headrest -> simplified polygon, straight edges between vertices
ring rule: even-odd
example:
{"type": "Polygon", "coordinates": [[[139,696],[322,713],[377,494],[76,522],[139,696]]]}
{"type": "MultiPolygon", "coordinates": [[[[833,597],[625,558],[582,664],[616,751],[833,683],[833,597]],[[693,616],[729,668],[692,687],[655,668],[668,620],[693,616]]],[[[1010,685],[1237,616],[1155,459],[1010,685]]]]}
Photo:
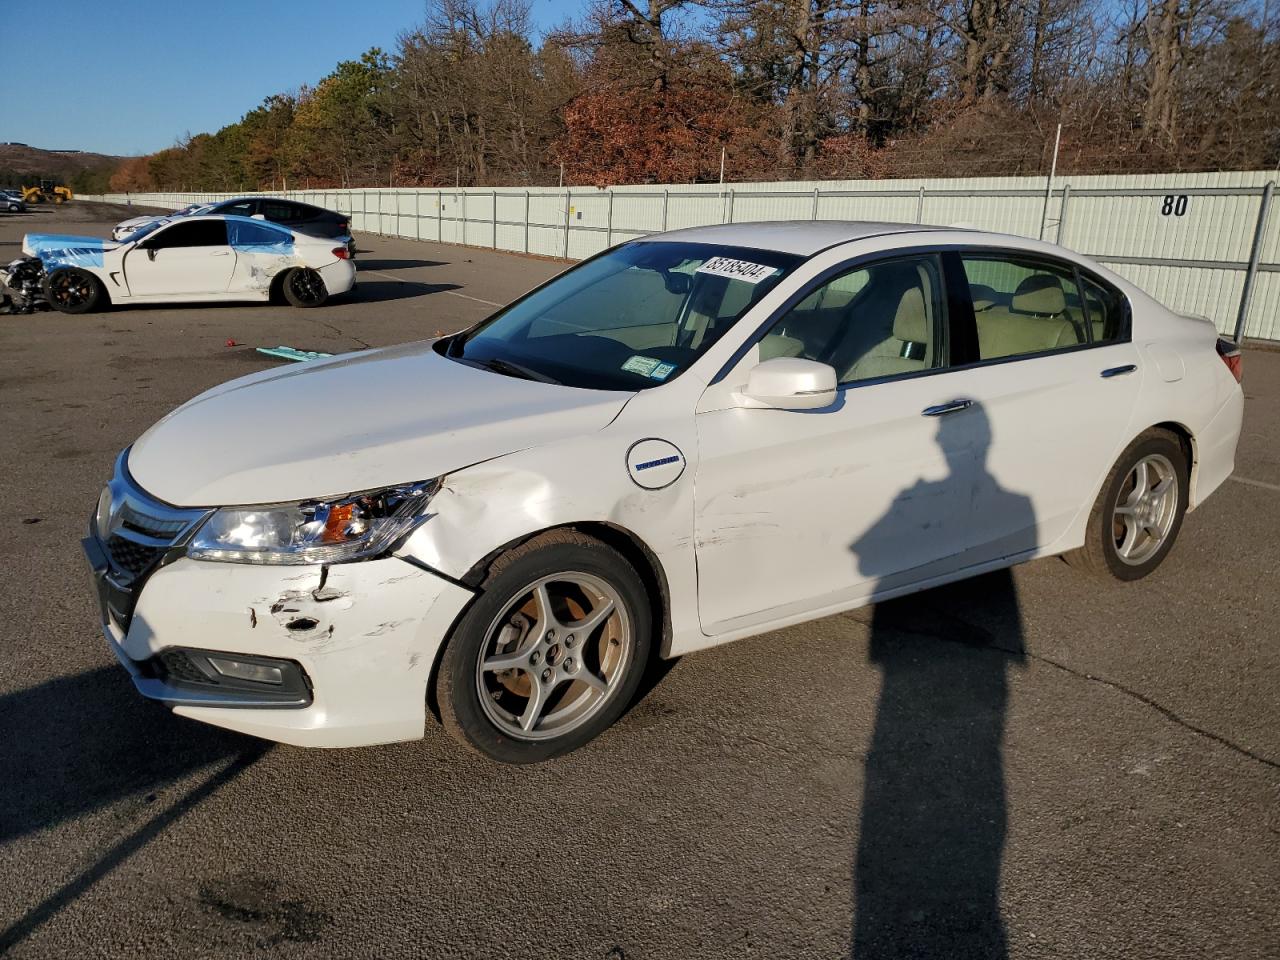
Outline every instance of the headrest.
{"type": "Polygon", "coordinates": [[[897,339],[909,342],[925,344],[930,341],[929,323],[923,293],[919,286],[911,286],[902,296],[896,311],[894,319],[893,334],[897,339]]]}
{"type": "Polygon", "coordinates": [[[971,284],[969,286],[974,312],[981,312],[991,308],[997,302],[997,294],[994,288],[981,284],[971,284]]]}
{"type": "Polygon", "coordinates": [[[1059,279],[1047,274],[1035,274],[1023,280],[1017,288],[1012,299],[1011,308],[1013,312],[1043,316],[1055,316],[1065,312],[1066,306],[1064,294],[1059,279]]]}

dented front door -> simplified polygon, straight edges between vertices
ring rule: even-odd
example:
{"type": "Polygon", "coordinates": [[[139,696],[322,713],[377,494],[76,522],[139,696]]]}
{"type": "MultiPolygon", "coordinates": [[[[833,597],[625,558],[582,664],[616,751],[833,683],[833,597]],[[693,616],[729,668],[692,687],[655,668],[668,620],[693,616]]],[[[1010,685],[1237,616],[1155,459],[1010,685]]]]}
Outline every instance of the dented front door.
{"type": "Polygon", "coordinates": [[[936,412],[931,409],[951,401],[948,371],[934,375],[841,388],[838,402],[828,409],[808,411],[730,408],[697,414],[699,445],[695,522],[700,614],[704,632],[713,635],[843,604],[879,590],[921,581],[964,565],[971,530],[968,492],[973,482],[976,444],[983,443],[972,411],[936,412]]]}

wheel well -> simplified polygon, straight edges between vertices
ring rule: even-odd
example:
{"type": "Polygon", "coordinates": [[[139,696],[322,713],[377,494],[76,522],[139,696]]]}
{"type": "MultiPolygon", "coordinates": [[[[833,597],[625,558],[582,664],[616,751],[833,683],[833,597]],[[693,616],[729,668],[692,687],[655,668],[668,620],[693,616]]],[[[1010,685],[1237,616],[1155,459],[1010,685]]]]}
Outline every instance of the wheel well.
{"type": "Polygon", "coordinates": [[[1153,428],[1166,430],[1176,436],[1182,448],[1187,463],[1189,482],[1188,500],[1189,508],[1196,505],[1194,497],[1197,477],[1197,450],[1194,436],[1187,427],[1179,423],[1170,421],[1155,424],[1153,428]]]}
{"type": "Polygon", "coordinates": [[[283,297],[283,286],[285,278],[292,268],[287,268],[277,273],[271,280],[268,292],[268,301],[274,303],[278,303],[283,297]]]}
{"type": "MultiPolygon", "coordinates": [[[[669,590],[665,574],[656,555],[637,535],[622,527],[601,520],[560,525],[536,531],[511,541],[492,551],[471,567],[457,582],[475,591],[482,586],[494,561],[503,554],[537,537],[555,530],[570,529],[599,540],[619,553],[635,568],[653,605],[657,643],[651,644],[650,663],[660,659],[663,651],[669,650],[672,630],[670,611],[669,590]]],[[[427,707],[439,721],[440,715],[436,694],[436,683],[439,666],[449,637],[438,649],[427,682],[427,707]]],[[[454,627],[463,615],[465,609],[455,618],[454,627]]]]}

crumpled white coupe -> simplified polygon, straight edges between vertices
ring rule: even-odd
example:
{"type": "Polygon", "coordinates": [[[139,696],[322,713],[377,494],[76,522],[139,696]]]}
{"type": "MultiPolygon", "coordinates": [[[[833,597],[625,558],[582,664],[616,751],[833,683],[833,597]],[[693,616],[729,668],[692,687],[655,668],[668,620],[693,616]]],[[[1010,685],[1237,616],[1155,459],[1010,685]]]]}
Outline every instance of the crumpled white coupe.
{"type": "Polygon", "coordinates": [[[1045,243],[972,231],[871,223],[804,222],[726,225],[677,231],[621,245],[565,272],[463,334],[253,374],[204,393],[169,414],[120,456],[84,543],[97,583],[106,638],[140,690],[188,717],[280,741],[320,747],[420,738],[429,708],[465,743],[503,762],[541,761],[583,744],[621,716],[652,662],[1053,553],[1125,581],[1149,575],[1169,553],[1184,518],[1232,472],[1243,407],[1238,353],[1204,320],[1175,315],[1123,279],[1078,255],[1045,243]]]}
{"type": "Polygon", "coordinates": [[[95,237],[31,234],[24,236],[22,253],[40,260],[44,270],[43,292],[52,308],[77,315],[112,304],[155,302],[180,303],[266,300],[281,297],[294,306],[313,307],[353,288],[356,272],[345,244],[294,232],[282,226],[233,215],[194,215],[152,220],[118,242],[95,237]]]}

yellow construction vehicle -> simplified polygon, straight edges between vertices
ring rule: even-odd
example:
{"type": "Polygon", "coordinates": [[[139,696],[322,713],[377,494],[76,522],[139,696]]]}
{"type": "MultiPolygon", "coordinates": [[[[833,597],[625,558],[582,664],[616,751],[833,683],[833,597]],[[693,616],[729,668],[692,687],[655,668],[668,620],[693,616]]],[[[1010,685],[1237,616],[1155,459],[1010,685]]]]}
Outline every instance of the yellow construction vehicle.
{"type": "Polygon", "coordinates": [[[49,179],[42,179],[38,186],[23,186],[22,191],[24,201],[29,204],[49,203],[60,204],[73,199],[73,193],[70,187],[62,185],[56,185],[54,181],[49,179]]]}

